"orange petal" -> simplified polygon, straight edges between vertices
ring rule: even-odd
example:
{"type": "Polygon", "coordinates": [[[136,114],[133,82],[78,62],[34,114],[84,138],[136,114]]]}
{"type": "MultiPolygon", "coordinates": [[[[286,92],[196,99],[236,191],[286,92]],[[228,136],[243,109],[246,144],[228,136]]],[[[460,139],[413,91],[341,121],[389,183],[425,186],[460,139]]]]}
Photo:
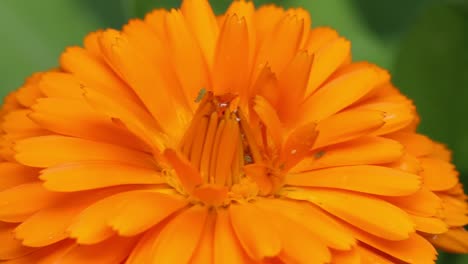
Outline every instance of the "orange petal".
{"type": "Polygon", "coordinates": [[[383,264],[391,264],[395,262],[381,255],[377,252],[373,250],[366,247],[361,246],[357,246],[356,249],[359,255],[360,255],[361,261],[362,264],[376,264],[374,263],[383,264]]]}
{"type": "MultiPolygon", "coordinates": [[[[313,43],[313,38],[311,44],[309,44],[308,51],[314,54],[314,61],[311,72],[308,82],[306,93],[306,95],[312,94],[316,89],[320,87],[327,78],[341,65],[342,65],[350,54],[351,45],[350,42],[343,38],[334,38],[325,43],[316,51],[314,51],[315,45],[319,45],[321,43],[313,43]]],[[[333,36],[325,36],[321,38],[328,38],[333,36]]],[[[333,31],[328,34],[337,34],[333,31]]],[[[329,30],[323,29],[327,32],[329,30]]]]}
{"type": "Polygon", "coordinates": [[[80,162],[63,164],[55,167],[51,167],[42,171],[40,178],[45,181],[44,186],[50,190],[65,192],[71,192],[101,188],[111,186],[131,184],[160,184],[165,182],[162,178],[161,174],[155,170],[136,167],[118,162],[106,161],[88,161],[86,162],[80,162]]]}
{"type": "Polygon", "coordinates": [[[384,101],[384,102],[371,103],[356,107],[355,109],[360,109],[380,111],[385,113],[384,120],[385,124],[371,134],[375,135],[382,135],[394,132],[406,127],[412,123],[415,119],[417,117],[410,102],[404,103],[400,103],[388,102],[384,101]]]}
{"type": "Polygon", "coordinates": [[[343,250],[349,250],[356,242],[353,236],[342,227],[337,221],[320,209],[315,207],[307,202],[291,201],[279,199],[261,199],[256,205],[260,208],[267,211],[275,213],[279,213],[290,219],[296,223],[296,225],[303,226],[309,231],[312,237],[331,248],[343,250]]]}
{"type": "Polygon", "coordinates": [[[278,75],[278,84],[280,91],[281,104],[279,104],[279,114],[282,120],[293,121],[297,115],[297,111],[299,107],[299,103],[303,100],[307,86],[307,82],[311,73],[311,68],[314,57],[306,52],[303,51],[296,54],[295,56],[288,65],[283,72],[278,75]]]}
{"type": "Polygon", "coordinates": [[[129,89],[127,85],[122,82],[120,78],[114,73],[110,67],[106,65],[104,61],[94,56],[84,49],[79,47],[69,47],[61,56],[60,61],[61,67],[67,72],[71,73],[88,86],[93,87],[106,94],[111,94],[116,97],[136,99],[135,94],[129,89]]]}
{"type": "Polygon", "coordinates": [[[122,197],[118,194],[113,196],[107,197],[90,205],[90,206],[81,211],[70,223],[69,227],[66,228],[70,238],[76,239],[76,243],[82,245],[99,243],[115,235],[115,233],[107,224],[108,220],[118,209],[121,201],[115,197],[122,197]]]}
{"type": "Polygon", "coordinates": [[[1,118],[3,119],[1,123],[3,131],[9,134],[17,133],[26,134],[27,136],[31,136],[45,134],[47,132],[40,127],[29,118],[30,113],[31,115],[31,110],[20,110],[10,111],[1,118]]]}
{"type": "Polygon", "coordinates": [[[214,233],[214,263],[239,264],[248,263],[248,259],[239,242],[232,226],[231,221],[228,210],[220,209],[222,210],[217,210],[217,215],[214,233]]]}
{"type": "Polygon", "coordinates": [[[111,190],[105,192],[86,193],[79,195],[69,196],[52,206],[41,210],[33,215],[16,227],[15,232],[16,237],[22,240],[23,245],[38,247],[49,245],[62,240],[68,237],[68,228],[72,222],[73,219],[95,199],[105,195],[111,190]]]}
{"type": "Polygon", "coordinates": [[[163,8],[159,8],[152,11],[145,16],[145,20],[144,21],[148,24],[149,24],[153,31],[163,40],[165,36],[166,32],[165,23],[164,24],[165,17],[168,13],[168,10],[163,8]]]}
{"type": "Polygon", "coordinates": [[[286,12],[287,14],[292,16],[296,16],[298,20],[302,20],[304,25],[304,27],[302,39],[300,46],[301,49],[305,49],[309,36],[311,30],[310,29],[312,24],[312,20],[309,11],[303,8],[299,7],[300,8],[288,8],[286,12]]]}
{"type": "Polygon", "coordinates": [[[109,225],[122,236],[134,236],[146,230],[152,226],[158,223],[175,212],[183,208],[187,205],[187,201],[176,196],[147,191],[149,192],[137,192],[133,194],[126,200],[124,195],[120,198],[123,199],[118,211],[110,218],[109,225]]]}
{"type": "Polygon", "coordinates": [[[403,153],[403,146],[396,141],[380,137],[376,137],[368,136],[355,140],[342,143],[327,147],[317,152],[311,157],[306,158],[293,168],[293,172],[298,172],[323,168],[332,167],[351,165],[380,164],[393,162],[401,157],[403,153]]]}
{"type": "Polygon", "coordinates": [[[274,5],[264,5],[260,6],[255,11],[253,17],[254,22],[253,24],[255,28],[256,42],[256,46],[260,47],[263,42],[268,41],[264,39],[271,36],[273,30],[275,30],[278,23],[283,17],[285,13],[284,9],[278,6],[274,5]]]}
{"type": "Polygon", "coordinates": [[[360,255],[356,248],[358,247],[354,247],[350,250],[344,251],[339,251],[337,250],[332,252],[332,262],[330,263],[335,263],[339,264],[343,263],[344,264],[362,264],[361,256],[360,255]]]}
{"type": "Polygon", "coordinates": [[[92,32],[85,36],[84,40],[83,41],[83,45],[87,51],[94,55],[94,56],[99,57],[101,56],[101,50],[99,44],[99,34],[102,32],[98,30],[99,31],[92,32]]]}
{"type": "Polygon", "coordinates": [[[156,240],[153,250],[153,262],[164,263],[188,263],[197,247],[203,231],[208,213],[208,209],[200,206],[194,206],[179,214],[164,227],[156,240]],[[174,250],[175,245],[176,246],[185,250],[174,250]]]}
{"type": "Polygon", "coordinates": [[[270,168],[266,165],[257,163],[252,163],[254,164],[249,164],[244,166],[243,168],[244,174],[245,172],[246,177],[254,182],[258,188],[260,194],[262,195],[266,195],[271,193],[273,189],[273,182],[270,176],[269,177],[269,172],[270,168]]]}
{"type": "Polygon", "coordinates": [[[287,263],[329,263],[331,258],[330,252],[325,244],[318,240],[309,229],[284,216],[277,211],[275,212],[269,211],[269,213],[272,218],[272,222],[276,227],[276,232],[278,232],[281,238],[282,248],[279,258],[287,263]]]}
{"type": "Polygon", "coordinates": [[[171,50],[171,60],[177,76],[185,93],[185,96],[189,104],[195,107],[195,102],[200,89],[208,87],[208,70],[207,65],[200,48],[195,38],[194,38],[189,30],[189,25],[183,16],[181,11],[171,10],[165,18],[168,44],[171,50]]]}
{"type": "Polygon", "coordinates": [[[84,88],[84,96],[86,100],[94,109],[103,114],[106,119],[110,119],[113,125],[125,129],[129,134],[131,133],[146,143],[154,149],[151,150],[160,150],[164,148],[165,139],[161,132],[161,128],[156,124],[156,120],[143,108],[134,102],[127,100],[119,100],[111,99],[106,95],[93,90],[84,88]]]}
{"type": "Polygon", "coordinates": [[[232,118],[228,118],[230,119],[226,119],[224,128],[218,128],[217,135],[219,135],[219,141],[215,139],[213,146],[211,162],[215,162],[211,168],[215,167],[214,168],[214,174],[212,169],[209,177],[214,177],[214,182],[219,185],[223,186],[230,183],[228,182],[233,180],[229,175],[232,170],[231,164],[234,164],[234,159],[239,153],[238,149],[241,145],[240,138],[240,134],[238,122],[232,118]]]}
{"type": "Polygon", "coordinates": [[[231,15],[228,15],[221,29],[216,49],[212,75],[213,77],[213,90],[216,95],[223,95],[227,93],[240,94],[243,99],[247,94],[247,87],[249,68],[249,56],[250,52],[248,32],[246,21],[244,17],[243,18],[235,14],[231,15]]]}
{"type": "Polygon", "coordinates": [[[73,75],[69,73],[55,72],[49,72],[44,74],[39,84],[41,91],[48,97],[66,98],[75,99],[82,99],[82,92],[81,88],[85,86],[80,79],[73,75]],[[63,88],[66,87],[66,89],[63,88]]]}
{"type": "Polygon", "coordinates": [[[460,226],[458,227],[464,226],[468,224],[468,205],[464,199],[458,199],[452,196],[447,195],[443,194],[437,194],[442,200],[442,209],[437,216],[441,218],[450,226],[460,226]]]}
{"type": "Polygon", "coordinates": [[[422,171],[420,160],[416,157],[407,153],[406,153],[399,159],[386,165],[389,167],[401,170],[410,173],[417,174],[419,175],[422,171]]]}
{"type": "Polygon", "coordinates": [[[421,165],[423,170],[420,174],[422,176],[424,184],[427,188],[431,190],[438,191],[447,190],[455,186],[458,182],[458,173],[455,169],[454,165],[448,162],[442,160],[429,158],[420,158],[421,165]]]}
{"type": "Polygon", "coordinates": [[[439,159],[446,161],[451,161],[452,159],[452,154],[450,150],[443,144],[435,142],[436,143],[432,142],[434,143],[434,147],[433,152],[429,157],[439,159]]]}
{"type": "Polygon", "coordinates": [[[27,78],[25,84],[15,92],[15,96],[18,103],[23,106],[25,107],[29,107],[34,104],[36,100],[42,96],[41,92],[38,85],[44,73],[40,72],[32,75],[31,77],[27,78]]]}
{"type": "MultiPolygon", "coordinates": [[[[132,19],[124,26],[122,30],[125,35],[130,43],[137,49],[140,54],[144,54],[151,60],[155,62],[166,61],[164,62],[169,62],[169,57],[167,53],[160,52],[168,47],[165,39],[161,39],[161,36],[154,31],[149,24],[139,19],[132,19]]],[[[166,68],[161,70],[172,69],[170,66],[166,68]]],[[[164,21],[161,21],[164,27],[164,21]]]]}
{"type": "Polygon", "coordinates": [[[448,190],[443,193],[445,193],[452,195],[459,196],[463,196],[464,192],[463,186],[459,181],[459,183],[449,190],[448,190]]]}
{"type": "Polygon", "coordinates": [[[334,144],[347,141],[358,138],[362,136],[367,135],[384,125],[384,113],[377,111],[346,111],[332,116],[322,121],[317,124],[317,129],[319,133],[314,148],[315,149],[334,144]]]}
{"type": "Polygon", "coordinates": [[[96,264],[109,264],[122,263],[127,257],[130,253],[134,246],[137,240],[136,238],[130,238],[114,237],[98,244],[90,245],[77,245],[69,250],[58,261],[58,263],[65,264],[79,264],[83,263],[96,264]]]}
{"type": "Polygon", "coordinates": [[[97,112],[83,100],[55,98],[42,98],[31,108],[35,111],[28,116],[34,121],[42,127],[55,133],[110,143],[127,146],[131,148],[144,148],[142,142],[128,131],[115,125],[110,118],[97,112]]]}
{"type": "Polygon", "coordinates": [[[397,241],[392,241],[373,236],[364,231],[349,227],[348,228],[360,241],[395,258],[396,258],[408,263],[434,263],[437,253],[433,246],[425,239],[419,235],[415,233],[409,235],[408,239],[397,241]]]}
{"type": "Polygon", "coordinates": [[[213,258],[214,256],[213,247],[214,249],[214,231],[215,225],[216,215],[213,211],[208,213],[207,219],[205,225],[205,226],[200,239],[198,243],[198,246],[193,255],[189,263],[200,264],[210,264],[215,263],[213,258]]]}
{"type": "Polygon", "coordinates": [[[304,159],[304,157],[308,155],[314,144],[318,135],[316,124],[311,123],[297,128],[290,132],[283,147],[282,152],[280,158],[284,163],[284,170],[289,171],[292,166],[296,165],[300,161],[304,159]]]}
{"type": "Polygon", "coordinates": [[[281,240],[274,227],[269,220],[268,215],[262,212],[255,206],[251,204],[234,204],[229,207],[229,211],[233,227],[234,230],[240,242],[244,249],[251,258],[258,261],[266,257],[273,257],[278,255],[281,249],[281,240]]]}
{"type": "Polygon", "coordinates": [[[266,36],[259,49],[254,67],[267,63],[270,65],[273,72],[278,73],[282,72],[295,55],[300,47],[302,41],[304,29],[304,20],[293,14],[284,14],[280,21],[274,26],[272,32],[266,36]]]}
{"type": "Polygon", "coordinates": [[[271,136],[273,143],[273,147],[277,148],[275,149],[280,149],[282,145],[283,137],[282,133],[283,131],[283,127],[281,122],[275,110],[271,104],[264,98],[260,96],[256,96],[254,99],[254,104],[253,108],[266,128],[269,136],[271,136]]]}
{"type": "Polygon", "coordinates": [[[249,55],[247,59],[248,65],[249,65],[248,69],[252,68],[253,59],[256,49],[256,36],[253,22],[253,18],[255,11],[254,3],[250,1],[232,1],[225,13],[224,16],[227,17],[232,15],[236,15],[239,19],[244,19],[247,27],[248,37],[249,55]]]}
{"type": "Polygon", "coordinates": [[[294,174],[288,174],[285,180],[285,184],[289,185],[313,187],[320,187],[335,188],[379,195],[398,196],[408,195],[417,191],[420,187],[421,182],[419,176],[412,174],[389,168],[380,166],[364,165],[358,166],[346,166],[322,169],[294,174]]]}
{"type": "Polygon", "coordinates": [[[196,168],[184,156],[177,152],[171,149],[166,149],[164,152],[164,156],[172,166],[176,172],[178,178],[181,183],[187,192],[191,193],[195,187],[199,186],[202,182],[202,178],[200,174],[196,168]]]}
{"type": "MultiPolygon", "coordinates": [[[[181,109],[193,106],[195,97],[200,87],[194,89],[197,90],[190,95],[184,92],[183,86],[188,85],[192,88],[200,83],[195,81],[205,78],[206,74],[198,74],[197,79],[190,79],[195,82],[192,84],[187,84],[186,80],[187,78],[177,74],[178,64],[184,62],[179,60],[178,54],[183,52],[182,56],[187,56],[187,51],[192,51],[191,58],[195,58],[193,50],[181,49],[173,43],[168,43],[172,38],[172,24],[168,21],[172,21],[176,17],[176,24],[181,25],[180,12],[174,9],[163,16],[161,23],[165,30],[160,34],[154,31],[148,23],[138,19],[131,20],[123,29],[123,33],[130,44],[131,48],[140,55],[148,62],[157,67],[159,72],[156,76],[160,76],[161,80],[166,82],[172,86],[170,91],[172,98],[179,99],[174,101],[181,109]],[[174,52],[170,54],[165,51],[172,49],[174,52]],[[193,98],[187,98],[188,95],[193,98]],[[174,64],[170,63],[174,61],[174,64]]],[[[198,65],[192,68],[193,71],[203,68],[198,65]]],[[[138,94],[142,96],[144,94],[140,91],[138,94]]],[[[182,31],[184,28],[177,28],[182,31]]],[[[181,39],[184,34],[180,34],[181,39]]],[[[188,41],[185,37],[183,41],[188,41]]],[[[201,58],[199,53],[197,58],[201,58]]],[[[185,76],[190,76],[190,73],[185,76]]],[[[145,94],[149,95],[149,92],[145,94]]],[[[143,102],[146,100],[142,99],[143,102]]],[[[145,102],[147,104],[150,102],[145,102]]]]}
{"type": "Polygon", "coordinates": [[[435,147],[434,143],[426,136],[414,133],[402,132],[398,132],[385,136],[396,140],[402,144],[407,152],[417,157],[424,156],[428,155],[432,153],[435,147]]]}
{"type": "Polygon", "coordinates": [[[463,228],[454,228],[445,233],[434,236],[430,239],[431,243],[432,243],[438,247],[449,252],[458,253],[464,253],[464,254],[468,253],[468,232],[463,228]]]}
{"type": "Polygon", "coordinates": [[[19,185],[10,189],[0,192],[0,221],[11,222],[21,222],[28,218],[32,214],[45,207],[46,207],[63,198],[62,194],[50,192],[43,187],[41,182],[36,181],[19,185]]]}
{"type": "Polygon", "coordinates": [[[12,91],[11,93],[5,96],[4,101],[5,103],[2,108],[2,114],[3,114],[7,111],[15,110],[23,108],[23,107],[19,102],[17,97],[18,93],[18,91],[12,91]]]}
{"type": "Polygon", "coordinates": [[[361,98],[371,91],[371,90],[389,79],[389,74],[385,71],[373,65],[367,64],[351,64],[347,70],[347,68],[342,70],[344,74],[339,74],[332,80],[326,84],[319,90],[308,98],[303,105],[303,118],[315,121],[320,121],[347,107],[361,98]]]}
{"type": "Polygon", "coordinates": [[[272,73],[271,68],[267,65],[261,68],[258,73],[254,82],[252,82],[251,94],[256,94],[260,97],[265,98],[271,105],[275,107],[278,105],[280,97],[280,91],[278,85],[278,81],[276,75],[272,73]]]}
{"type": "Polygon", "coordinates": [[[114,145],[105,143],[77,138],[60,136],[56,135],[50,135],[52,136],[33,137],[20,141],[16,144],[15,149],[18,154],[15,156],[17,161],[28,166],[37,167],[48,167],[70,162],[101,160],[102,161],[114,161],[134,165],[140,167],[151,168],[155,169],[156,165],[151,156],[142,152],[137,151],[114,145]],[[49,155],[44,155],[43,150],[47,148],[49,155]]]}
{"type": "Polygon", "coordinates": [[[312,53],[316,53],[319,49],[324,48],[327,46],[339,37],[338,33],[333,29],[328,27],[320,27],[320,26],[312,29],[309,33],[308,40],[306,46],[307,50],[312,53]]]}
{"type": "Polygon", "coordinates": [[[0,223],[0,241],[3,241],[0,244],[0,260],[4,260],[15,259],[21,257],[30,253],[36,250],[36,248],[26,247],[22,245],[22,242],[15,237],[14,232],[15,225],[6,224],[0,223]]]}
{"type": "Polygon", "coordinates": [[[212,66],[214,59],[214,55],[217,38],[219,33],[219,29],[216,20],[216,18],[211,7],[211,6],[207,0],[184,0],[181,6],[181,10],[187,22],[187,25],[190,29],[194,35],[198,42],[203,53],[205,59],[208,65],[212,66]]]}
{"type": "Polygon", "coordinates": [[[144,233],[129,255],[125,263],[127,264],[153,263],[153,246],[161,230],[161,228],[165,225],[161,224],[144,233]]]}
{"type": "Polygon", "coordinates": [[[19,185],[29,182],[31,182],[37,179],[38,173],[36,169],[24,166],[14,162],[6,162],[4,161],[0,163],[0,178],[0,192],[13,187],[19,185]]]}
{"type": "Polygon", "coordinates": [[[415,229],[422,232],[430,234],[440,234],[444,233],[448,231],[448,227],[447,224],[440,219],[433,217],[426,217],[420,216],[410,215],[410,217],[415,225],[415,229]]]}
{"type": "Polygon", "coordinates": [[[441,200],[438,196],[423,186],[421,189],[414,193],[406,196],[394,197],[389,197],[383,198],[408,212],[415,215],[428,217],[433,216],[442,208],[441,200]]]}
{"type": "Polygon", "coordinates": [[[64,241],[45,247],[41,248],[33,252],[22,257],[7,261],[6,263],[11,264],[28,264],[33,263],[42,264],[55,263],[58,257],[61,257],[73,244],[68,241],[64,241]]]}
{"type": "Polygon", "coordinates": [[[201,201],[203,201],[206,206],[219,206],[223,204],[226,200],[228,196],[229,190],[227,187],[218,185],[216,184],[206,184],[201,186],[194,190],[193,195],[193,196],[201,201]]]}
{"type": "Polygon", "coordinates": [[[69,228],[70,236],[76,239],[79,244],[93,244],[98,243],[106,239],[115,234],[114,230],[118,232],[120,236],[133,236],[148,229],[159,222],[172,213],[184,206],[186,203],[163,194],[145,191],[131,191],[117,194],[103,199],[93,204],[81,212],[74,220],[69,228]]]}
{"type": "Polygon", "coordinates": [[[138,50],[136,48],[123,33],[113,30],[106,30],[101,37],[101,47],[106,58],[111,64],[129,84],[153,116],[164,129],[165,132],[177,133],[186,121],[188,113],[181,99],[176,95],[180,95],[180,86],[171,78],[167,75],[163,76],[164,71],[158,70],[158,67],[166,67],[163,61],[152,61],[138,50]],[[158,86],[158,90],[153,88],[158,86]]]}
{"type": "Polygon", "coordinates": [[[409,233],[414,232],[414,227],[408,215],[401,209],[389,203],[371,196],[366,196],[348,192],[329,190],[312,190],[292,189],[284,193],[288,197],[293,199],[310,201],[325,210],[351,224],[379,237],[389,240],[400,240],[408,238],[409,233]]]}

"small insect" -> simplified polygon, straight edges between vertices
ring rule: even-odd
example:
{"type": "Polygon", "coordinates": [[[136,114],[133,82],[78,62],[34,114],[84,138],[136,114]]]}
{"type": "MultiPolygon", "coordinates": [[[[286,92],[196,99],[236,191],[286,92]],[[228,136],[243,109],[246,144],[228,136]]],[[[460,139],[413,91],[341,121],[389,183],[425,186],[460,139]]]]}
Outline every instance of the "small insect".
{"type": "Polygon", "coordinates": [[[247,164],[253,163],[253,160],[251,156],[247,154],[245,155],[244,156],[244,162],[247,164]]]}
{"type": "Polygon", "coordinates": [[[205,88],[201,88],[195,100],[196,103],[198,103],[202,100],[205,95],[207,91],[205,88]]]}
{"type": "Polygon", "coordinates": [[[321,158],[324,154],[325,156],[325,151],[321,150],[322,151],[318,151],[318,152],[314,154],[314,158],[317,159],[321,158]]]}

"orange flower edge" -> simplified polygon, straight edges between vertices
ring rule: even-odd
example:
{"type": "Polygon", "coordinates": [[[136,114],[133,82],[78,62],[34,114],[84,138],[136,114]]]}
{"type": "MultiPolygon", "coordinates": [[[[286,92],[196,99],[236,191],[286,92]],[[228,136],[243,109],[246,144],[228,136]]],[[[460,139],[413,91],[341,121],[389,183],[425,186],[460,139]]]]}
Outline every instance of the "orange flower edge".
{"type": "Polygon", "coordinates": [[[298,263],[433,263],[437,257],[434,246],[451,252],[466,253],[468,249],[468,234],[463,227],[468,223],[466,198],[447,148],[414,131],[419,120],[412,103],[393,86],[386,71],[366,62],[352,62],[349,42],[328,27],[310,28],[310,16],[305,10],[263,6],[256,10],[251,2],[234,1],[224,15],[215,17],[207,0],[184,0],[180,10],[155,10],[143,20],[133,20],[120,31],[108,30],[92,33],[85,38],[84,47],[70,47],[62,55],[58,69],[35,74],[19,89],[7,96],[1,112],[0,218],[0,259],[8,263],[298,263]]]}

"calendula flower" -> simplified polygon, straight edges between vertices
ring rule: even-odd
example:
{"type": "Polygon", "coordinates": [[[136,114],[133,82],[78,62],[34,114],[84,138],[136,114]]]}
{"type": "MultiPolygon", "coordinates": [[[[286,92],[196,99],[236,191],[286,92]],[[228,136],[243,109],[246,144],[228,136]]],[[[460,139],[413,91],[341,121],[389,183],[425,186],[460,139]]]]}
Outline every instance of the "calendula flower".
{"type": "Polygon", "coordinates": [[[412,103],[391,84],[388,72],[367,62],[352,62],[349,42],[328,27],[310,28],[311,20],[306,10],[263,6],[256,10],[251,2],[234,1],[224,15],[215,17],[207,0],[184,0],[180,10],[155,10],[143,20],[131,20],[121,31],[108,30],[92,33],[85,38],[84,47],[70,47],[61,55],[59,68],[33,75],[21,88],[7,97],[1,113],[2,121],[0,179],[0,259],[8,263],[95,263],[99,264],[198,263],[433,263],[436,258],[435,246],[453,252],[468,252],[468,235],[463,226],[468,223],[466,198],[446,147],[415,132],[418,118],[412,103]]]}

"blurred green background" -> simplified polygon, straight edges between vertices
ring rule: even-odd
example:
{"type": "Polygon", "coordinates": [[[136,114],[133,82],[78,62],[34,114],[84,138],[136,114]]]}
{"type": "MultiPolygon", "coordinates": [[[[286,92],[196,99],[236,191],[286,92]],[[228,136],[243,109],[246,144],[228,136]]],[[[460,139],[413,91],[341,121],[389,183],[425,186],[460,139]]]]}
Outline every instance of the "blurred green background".
{"type": "MultiPolygon", "coordinates": [[[[353,42],[353,59],[370,61],[390,70],[396,85],[415,102],[422,117],[420,131],[439,141],[446,143],[454,152],[454,160],[465,182],[468,186],[468,6],[468,0],[385,0],[258,0],[255,4],[276,3],[286,7],[304,7],[312,13],[313,26],[326,25],[333,27],[353,42]]],[[[141,17],[149,10],[155,7],[178,7],[181,0],[43,0],[39,1],[23,0],[0,0],[0,73],[0,97],[2,98],[10,91],[21,85],[25,77],[36,71],[47,69],[57,65],[59,56],[66,46],[79,45],[86,33],[97,29],[110,27],[119,28],[130,18],[141,17]]],[[[458,256],[442,254],[438,263],[468,263],[468,256],[458,256]]],[[[229,0],[212,0],[215,12],[221,12],[229,5],[229,0]]]]}

